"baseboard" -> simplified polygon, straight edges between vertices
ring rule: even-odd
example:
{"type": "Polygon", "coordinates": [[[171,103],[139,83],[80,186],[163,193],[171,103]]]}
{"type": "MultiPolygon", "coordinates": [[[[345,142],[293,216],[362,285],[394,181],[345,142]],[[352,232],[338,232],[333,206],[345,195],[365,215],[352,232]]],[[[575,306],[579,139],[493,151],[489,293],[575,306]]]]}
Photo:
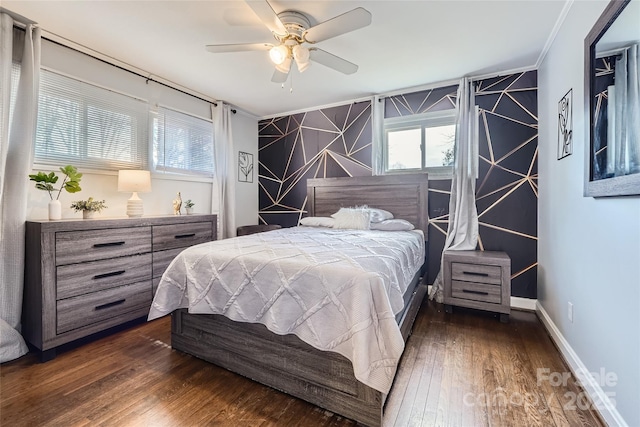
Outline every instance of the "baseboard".
{"type": "Polygon", "coordinates": [[[592,402],[597,402],[594,406],[606,423],[611,426],[628,426],[624,419],[610,400],[596,380],[590,375],[583,375],[577,376],[577,372],[585,373],[590,372],[554,323],[548,314],[539,302],[536,302],[536,312],[567,363],[568,363],[574,377],[581,379],[581,384],[584,390],[588,395],[592,402]]]}

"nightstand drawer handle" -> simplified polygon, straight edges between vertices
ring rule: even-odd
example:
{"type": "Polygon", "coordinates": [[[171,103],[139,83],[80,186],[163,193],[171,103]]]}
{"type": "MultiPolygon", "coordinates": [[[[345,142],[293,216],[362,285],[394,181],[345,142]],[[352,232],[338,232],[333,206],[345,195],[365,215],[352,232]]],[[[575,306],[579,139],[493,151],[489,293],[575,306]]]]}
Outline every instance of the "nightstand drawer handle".
{"type": "Polygon", "coordinates": [[[185,234],[175,235],[174,238],[177,239],[193,237],[197,234],[195,233],[188,233],[190,234],[185,234]]]}
{"type": "Polygon", "coordinates": [[[463,293],[467,293],[481,295],[487,296],[490,294],[487,292],[478,291],[463,289],[462,291],[463,293]]]}
{"type": "Polygon", "coordinates": [[[116,242],[102,243],[94,244],[93,247],[96,248],[106,247],[115,246],[120,246],[125,244],[125,241],[120,241],[116,242]]]}
{"type": "Polygon", "coordinates": [[[100,310],[105,309],[119,305],[125,302],[127,300],[125,299],[121,299],[116,301],[115,301],[101,305],[95,307],[95,310],[100,310]]]}
{"type": "Polygon", "coordinates": [[[93,279],[100,279],[115,276],[121,275],[125,273],[125,270],[118,270],[120,271],[116,271],[107,273],[100,274],[93,276],[93,279]]]}
{"type": "Polygon", "coordinates": [[[463,274],[468,275],[478,276],[485,277],[489,277],[489,275],[488,273],[474,272],[463,271],[463,274]]]}

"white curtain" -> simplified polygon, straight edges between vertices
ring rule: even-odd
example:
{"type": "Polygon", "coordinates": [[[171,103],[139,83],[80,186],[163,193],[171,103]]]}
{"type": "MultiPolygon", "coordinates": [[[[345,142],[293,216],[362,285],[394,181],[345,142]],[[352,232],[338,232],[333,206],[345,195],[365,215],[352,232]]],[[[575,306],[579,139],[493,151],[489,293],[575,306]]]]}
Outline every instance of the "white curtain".
{"type": "MultiPolygon", "coordinates": [[[[475,199],[475,188],[478,166],[478,108],[475,104],[475,93],[473,82],[468,78],[463,78],[460,83],[457,93],[456,114],[455,162],[449,207],[449,222],[447,236],[443,251],[448,250],[475,250],[478,238],[478,220],[475,199]]],[[[441,268],[433,284],[429,297],[439,302],[443,301],[442,257],[441,260],[441,268]]]]}
{"type": "Polygon", "coordinates": [[[616,61],[615,70],[615,84],[608,87],[608,103],[607,171],[608,175],[621,176],[640,172],[640,96],[639,91],[640,81],[639,66],[640,68],[639,45],[634,44],[622,52],[616,61]]]}
{"type": "Polygon", "coordinates": [[[236,236],[235,211],[235,186],[236,176],[235,167],[236,155],[233,142],[231,120],[231,108],[220,100],[217,105],[211,105],[214,131],[215,180],[212,201],[213,206],[212,211],[216,208],[215,204],[218,200],[218,239],[222,239],[236,236]]]}
{"type": "Polygon", "coordinates": [[[383,154],[384,112],[384,98],[375,95],[372,99],[372,154],[373,152],[372,161],[372,175],[380,175],[384,174],[383,154]]]}
{"type": "Polygon", "coordinates": [[[33,150],[33,139],[37,117],[40,59],[40,29],[30,24],[26,26],[24,46],[17,46],[21,50],[20,76],[13,113],[9,115],[11,92],[11,74],[13,58],[13,20],[8,14],[0,13],[1,30],[0,75],[1,112],[0,135],[0,307],[0,362],[12,360],[26,354],[28,350],[20,333],[24,274],[25,238],[25,224],[27,208],[28,182],[28,175],[32,168],[33,150]]]}

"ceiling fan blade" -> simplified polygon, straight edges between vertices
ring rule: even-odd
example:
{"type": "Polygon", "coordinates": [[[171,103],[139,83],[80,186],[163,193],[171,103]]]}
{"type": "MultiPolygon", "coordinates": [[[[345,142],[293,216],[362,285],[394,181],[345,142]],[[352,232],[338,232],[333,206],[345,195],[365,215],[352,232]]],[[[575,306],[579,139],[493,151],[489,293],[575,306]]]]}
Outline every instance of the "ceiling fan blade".
{"type": "Polygon", "coordinates": [[[304,40],[310,43],[315,43],[335,37],[367,26],[371,24],[371,13],[363,8],[359,7],[308,29],[304,32],[302,36],[304,40]]]}
{"type": "Polygon", "coordinates": [[[271,32],[283,36],[288,34],[288,32],[267,0],[245,0],[247,4],[256,14],[259,18],[267,27],[271,32]]]}
{"type": "Polygon", "coordinates": [[[271,81],[275,83],[282,83],[286,82],[289,73],[282,72],[276,69],[273,74],[271,81]]]}
{"type": "Polygon", "coordinates": [[[241,52],[248,51],[263,51],[271,49],[273,46],[273,44],[267,43],[247,43],[243,44],[224,44],[206,45],[206,50],[213,53],[241,52]]]}
{"type": "Polygon", "coordinates": [[[358,65],[352,63],[346,60],[332,54],[321,49],[315,48],[310,48],[310,59],[315,62],[319,63],[325,66],[345,74],[351,74],[355,73],[358,69],[358,65]]]}

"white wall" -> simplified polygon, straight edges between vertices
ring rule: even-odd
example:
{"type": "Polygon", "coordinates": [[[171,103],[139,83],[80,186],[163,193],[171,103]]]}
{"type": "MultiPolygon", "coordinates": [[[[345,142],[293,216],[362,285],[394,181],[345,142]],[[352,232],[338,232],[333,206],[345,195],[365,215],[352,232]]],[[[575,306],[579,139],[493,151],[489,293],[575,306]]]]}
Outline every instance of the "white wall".
{"type": "MultiPolygon", "coordinates": [[[[152,105],[159,104],[207,119],[211,119],[210,103],[152,82],[146,82],[145,79],[75,51],[48,41],[42,41],[42,65],[47,68],[146,100],[152,105]]],[[[215,199],[212,207],[212,181],[208,179],[197,179],[166,174],[152,174],[152,192],[139,194],[144,203],[145,215],[164,215],[173,213],[172,202],[179,190],[183,200],[191,199],[195,202],[194,213],[216,213],[218,207],[215,199]]],[[[238,225],[256,224],[258,216],[257,157],[258,139],[258,118],[239,111],[232,118],[232,133],[238,150],[253,153],[256,170],[253,183],[236,183],[238,202],[236,221],[238,225]]],[[[131,194],[117,193],[117,173],[111,172],[79,170],[84,173],[81,183],[82,191],[74,194],[63,192],[60,197],[63,218],[81,218],[82,214],[69,208],[72,201],[93,197],[100,200],[105,199],[108,208],[96,217],[119,217],[126,216],[126,202],[131,194]]],[[[36,190],[34,184],[25,177],[25,181],[30,185],[27,219],[46,219],[48,215],[47,206],[49,199],[47,192],[36,190]]],[[[57,168],[34,165],[34,172],[54,170],[58,172],[57,168]]]]}
{"type": "Polygon", "coordinates": [[[605,372],[617,375],[617,380],[599,382],[603,391],[612,395],[616,408],[610,413],[602,413],[610,424],[625,423],[632,426],[640,426],[640,197],[595,198],[583,197],[584,158],[588,143],[585,133],[588,116],[584,110],[583,41],[608,1],[575,1],[538,73],[539,131],[539,153],[538,294],[539,302],[559,331],[589,372],[605,372]],[[571,87],[573,91],[573,154],[557,161],[557,116],[558,102],[571,87]],[[568,321],[568,302],[574,304],[574,321],[568,321]]]}

